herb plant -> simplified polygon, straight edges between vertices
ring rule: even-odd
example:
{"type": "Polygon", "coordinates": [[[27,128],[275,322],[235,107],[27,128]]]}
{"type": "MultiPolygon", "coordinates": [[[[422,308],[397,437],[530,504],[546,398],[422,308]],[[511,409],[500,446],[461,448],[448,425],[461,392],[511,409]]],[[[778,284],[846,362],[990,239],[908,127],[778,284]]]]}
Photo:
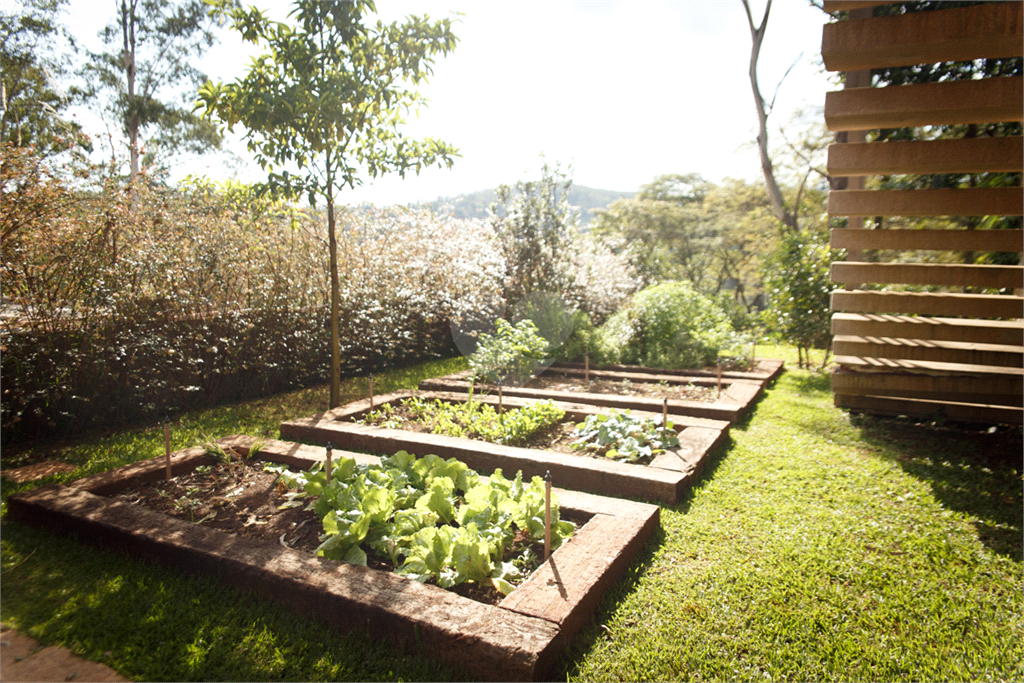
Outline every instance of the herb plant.
{"type": "Polygon", "coordinates": [[[627,462],[639,462],[665,450],[679,445],[679,441],[671,420],[661,427],[662,417],[658,416],[651,418],[641,418],[634,416],[628,410],[625,412],[612,411],[609,415],[591,415],[575,429],[572,435],[575,440],[570,444],[573,449],[580,450],[627,462]]]}
{"type": "MultiPolygon", "coordinates": [[[[431,455],[418,458],[404,451],[382,458],[380,466],[359,465],[352,459],[342,457],[333,462],[329,485],[321,462],[304,473],[292,473],[281,467],[267,466],[280,474],[280,481],[288,488],[302,491],[290,494],[289,507],[302,497],[310,500],[307,508],[315,511],[325,530],[317,554],[328,558],[366,566],[368,550],[391,560],[398,574],[447,588],[466,582],[489,584],[507,596],[536,559],[522,557],[505,560],[518,529],[524,531],[533,542],[544,539],[544,482],[537,476],[524,485],[521,471],[510,481],[497,469],[486,484],[463,462],[431,455]]],[[[560,520],[556,496],[552,495],[551,544],[555,549],[572,534],[575,524],[560,520]]]]}
{"type": "Polygon", "coordinates": [[[548,343],[538,332],[536,325],[529,319],[522,320],[514,326],[504,319],[498,319],[495,324],[495,333],[492,335],[484,333],[479,335],[477,349],[468,359],[475,380],[484,380],[502,383],[507,381],[515,383],[523,381],[533,373],[539,361],[544,358],[548,343]]]}
{"type": "MultiPolygon", "coordinates": [[[[430,428],[431,433],[457,437],[473,438],[506,445],[515,445],[523,442],[535,433],[561,421],[565,414],[564,410],[555,406],[551,401],[535,402],[521,408],[506,411],[500,416],[492,406],[478,402],[452,403],[437,400],[425,401],[417,397],[402,400],[401,405],[408,410],[410,419],[422,423],[430,428]]],[[[384,404],[377,410],[369,412],[363,422],[389,428],[401,428],[402,421],[391,404],[384,404]]]]}

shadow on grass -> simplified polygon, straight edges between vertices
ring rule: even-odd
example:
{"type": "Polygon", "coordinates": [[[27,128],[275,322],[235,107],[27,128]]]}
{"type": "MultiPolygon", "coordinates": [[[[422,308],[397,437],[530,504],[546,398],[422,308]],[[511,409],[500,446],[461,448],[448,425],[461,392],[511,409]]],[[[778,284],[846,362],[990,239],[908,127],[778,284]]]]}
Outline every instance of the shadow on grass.
{"type": "Polygon", "coordinates": [[[424,657],[410,656],[406,648],[360,631],[340,632],[260,598],[255,592],[234,589],[211,577],[192,577],[117,551],[96,548],[71,537],[4,519],[2,531],[4,553],[2,607],[4,621],[46,645],[60,644],[91,660],[107,663],[124,675],[140,680],[451,680],[461,676],[457,670],[424,657]]]}
{"type": "Polygon", "coordinates": [[[897,463],[907,473],[929,484],[936,499],[949,509],[973,516],[980,541],[991,551],[1022,562],[1022,514],[1024,507],[1021,480],[1024,445],[1021,429],[1002,427],[992,432],[969,425],[915,422],[909,419],[883,418],[860,415],[851,420],[859,429],[864,442],[874,447],[877,455],[897,463]]]}

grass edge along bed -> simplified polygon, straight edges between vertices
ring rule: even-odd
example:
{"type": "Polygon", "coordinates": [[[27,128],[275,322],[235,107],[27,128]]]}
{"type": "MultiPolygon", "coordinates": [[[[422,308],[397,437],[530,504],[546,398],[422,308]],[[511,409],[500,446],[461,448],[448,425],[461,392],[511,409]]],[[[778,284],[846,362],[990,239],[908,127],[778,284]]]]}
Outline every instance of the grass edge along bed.
{"type": "MultiPolygon", "coordinates": [[[[471,439],[367,426],[348,421],[359,418],[371,409],[368,398],[311,417],[281,422],[280,431],[282,439],[325,445],[329,442],[340,448],[386,454],[404,450],[418,456],[430,453],[446,458],[455,457],[479,472],[491,472],[498,468],[508,472],[522,470],[524,477],[542,476],[549,470],[558,486],[602,495],[639,498],[673,504],[680,498],[698,474],[711,453],[727,441],[729,423],[710,419],[672,415],[676,427],[682,427],[679,448],[660,454],[647,466],[546,450],[505,446],[471,439]]],[[[466,394],[442,392],[399,391],[374,398],[374,406],[412,396],[428,399],[462,402],[467,400],[466,394]]],[[[556,405],[564,409],[569,420],[582,421],[589,415],[609,413],[607,409],[584,404],[555,401],[556,405]]],[[[503,402],[510,408],[529,403],[528,399],[506,397],[503,402]]],[[[499,397],[492,395],[475,395],[473,399],[495,405],[499,397]]],[[[657,413],[637,413],[641,416],[653,417],[657,413]]]]}
{"type": "MultiPolygon", "coordinates": [[[[556,488],[565,514],[591,518],[528,579],[497,606],[482,604],[434,586],[380,571],[304,555],[283,546],[241,538],[126,504],[105,497],[135,483],[164,477],[165,457],[157,457],[78,480],[68,485],[52,485],[12,495],[8,500],[9,512],[19,519],[77,534],[92,541],[120,548],[191,573],[216,576],[226,583],[253,590],[299,613],[340,629],[366,629],[370,635],[418,647],[482,680],[544,680],[573,636],[586,624],[602,596],[623,573],[660,523],[658,506],[612,499],[556,488]]],[[[305,469],[326,457],[322,448],[269,439],[260,450],[261,457],[305,469]]],[[[181,474],[209,461],[204,447],[195,447],[172,454],[172,472],[181,474]]],[[[254,437],[234,436],[217,441],[244,456],[254,437]]],[[[366,454],[337,452],[365,464],[377,464],[380,459],[366,454]]]]}

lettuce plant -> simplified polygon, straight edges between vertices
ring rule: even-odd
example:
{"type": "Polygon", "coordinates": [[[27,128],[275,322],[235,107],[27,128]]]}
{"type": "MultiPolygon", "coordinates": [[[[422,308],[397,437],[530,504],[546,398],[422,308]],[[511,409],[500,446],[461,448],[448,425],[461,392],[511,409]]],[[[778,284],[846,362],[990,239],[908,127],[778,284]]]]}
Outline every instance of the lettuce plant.
{"type": "MultiPolygon", "coordinates": [[[[431,455],[418,458],[404,451],[382,458],[380,466],[359,465],[351,458],[333,460],[330,484],[320,462],[304,473],[294,473],[275,466],[285,487],[302,490],[289,495],[288,507],[301,498],[310,499],[307,508],[315,511],[322,523],[323,533],[317,555],[366,566],[368,549],[391,560],[397,573],[422,582],[432,581],[445,588],[469,581],[492,586],[507,595],[524,576],[522,558],[505,559],[518,529],[524,531],[535,542],[544,538],[544,483],[538,476],[524,484],[521,471],[510,481],[497,469],[486,483],[463,462],[431,455]]],[[[557,548],[574,532],[575,524],[560,519],[557,497],[552,495],[552,548],[557,548]]]]}
{"type": "Polygon", "coordinates": [[[649,458],[656,454],[680,444],[672,422],[668,421],[664,427],[661,426],[662,416],[651,418],[641,418],[634,416],[627,410],[626,412],[613,411],[606,415],[591,415],[575,429],[572,435],[575,440],[570,445],[573,449],[586,451],[618,460],[636,462],[649,458]]]}

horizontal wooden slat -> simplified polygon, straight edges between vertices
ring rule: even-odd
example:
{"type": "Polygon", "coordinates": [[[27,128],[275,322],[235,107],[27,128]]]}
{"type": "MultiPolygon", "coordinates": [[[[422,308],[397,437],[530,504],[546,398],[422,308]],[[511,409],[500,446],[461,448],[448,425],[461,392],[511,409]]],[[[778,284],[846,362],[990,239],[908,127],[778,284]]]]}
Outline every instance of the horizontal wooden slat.
{"type": "Polygon", "coordinates": [[[883,315],[837,312],[832,315],[831,330],[833,335],[848,335],[901,338],[956,342],[968,342],[1019,346],[1024,344],[1024,320],[1011,321],[917,316],[883,315]]]}
{"type": "Polygon", "coordinates": [[[837,394],[833,397],[836,407],[846,408],[856,412],[863,412],[876,415],[939,416],[950,420],[986,424],[1022,424],[1024,420],[1024,409],[1012,406],[985,405],[951,401],[938,401],[865,395],[837,394]]]}
{"type": "Polygon", "coordinates": [[[1019,1],[943,10],[915,12],[892,16],[854,19],[824,25],[821,53],[827,71],[844,71],[991,58],[1020,57],[1024,51],[1022,36],[1022,7],[1019,1]]]}
{"type": "Polygon", "coordinates": [[[870,394],[898,396],[902,391],[922,393],[949,393],[960,392],[971,394],[1014,397],[1018,401],[1024,391],[1024,378],[1022,369],[967,365],[911,360],[897,360],[847,356],[836,356],[834,360],[844,368],[852,368],[857,371],[840,371],[833,374],[832,387],[835,393],[870,394]],[[971,371],[956,372],[956,368],[967,369],[971,371]]]}
{"type": "Polygon", "coordinates": [[[890,0],[823,0],[823,8],[825,12],[829,12],[846,11],[867,8],[888,4],[892,4],[890,0]]]}
{"type": "Polygon", "coordinates": [[[1024,230],[942,230],[912,229],[906,230],[837,228],[831,230],[831,247],[840,249],[927,250],[996,252],[1021,252],[1024,248],[1024,230]]]}
{"type": "Polygon", "coordinates": [[[834,177],[847,177],[873,175],[926,174],[1001,172],[1019,172],[1024,170],[1024,139],[1020,136],[984,137],[941,140],[858,142],[831,144],[828,149],[827,170],[834,177]]]}
{"type": "Polygon", "coordinates": [[[944,286],[964,286],[1001,289],[1006,288],[1024,288],[1024,266],[944,264],[843,262],[833,262],[831,266],[832,280],[838,283],[854,283],[903,284],[944,286]]]}
{"type": "Polygon", "coordinates": [[[905,216],[918,217],[941,216],[1016,216],[1024,213],[1024,191],[1019,187],[981,188],[913,190],[847,190],[829,192],[828,213],[834,216],[905,216]]]}
{"type": "Polygon", "coordinates": [[[1020,346],[962,342],[911,339],[894,337],[843,335],[836,335],[833,339],[833,352],[840,356],[854,356],[914,360],[922,360],[966,364],[1013,367],[1024,367],[1024,347],[1020,346]]]}
{"type": "Polygon", "coordinates": [[[864,313],[879,313],[948,316],[956,316],[966,318],[998,318],[1015,319],[1024,317],[1024,297],[1015,296],[948,293],[887,292],[855,290],[849,291],[838,290],[831,292],[831,307],[833,311],[846,311],[864,313]]]}
{"type": "Polygon", "coordinates": [[[851,88],[826,93],[824,114],[829,131],[845,131],[911,127],[933,125],[1020,121],[1024,119],[1022,77],[1002,77],[986,79],[940,82],[878,88],[851,88]]]}

